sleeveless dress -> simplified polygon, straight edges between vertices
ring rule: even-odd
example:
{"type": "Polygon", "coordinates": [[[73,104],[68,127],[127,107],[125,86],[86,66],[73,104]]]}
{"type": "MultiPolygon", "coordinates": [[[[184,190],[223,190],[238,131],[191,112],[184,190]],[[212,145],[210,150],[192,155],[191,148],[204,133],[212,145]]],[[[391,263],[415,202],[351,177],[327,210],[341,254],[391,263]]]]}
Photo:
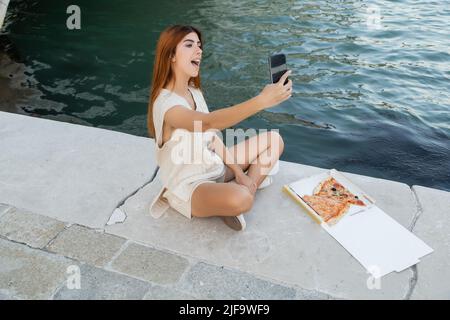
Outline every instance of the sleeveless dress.
{"type": "MultiPolygon", "coordinates": [[[[170,206],[187,218],[191,219],[191,200],[192,194],[196,187],[203,183],[210,183],[223,182],[225,171],[225,165],[221,157],[207,147],[217,133],[212,131],[202,132],[193,132],[179,128],[173,130],[170,139],[161,146],[162,140],[164,115],[172,106],[183,106],[192,110],[187,100],[177,94],[166,89],[162,89],[153,106],[153,118],[155,129],[155,151],[157,163],[160,167],[158,174],[163,185],[150,206],[150,213],[155,218],[161,217],[170,206]]],[[[197,108],[196,111],[209,113],[207,105],[200,89],[189,86],[188,88],[191,93],[197,108]]]]}

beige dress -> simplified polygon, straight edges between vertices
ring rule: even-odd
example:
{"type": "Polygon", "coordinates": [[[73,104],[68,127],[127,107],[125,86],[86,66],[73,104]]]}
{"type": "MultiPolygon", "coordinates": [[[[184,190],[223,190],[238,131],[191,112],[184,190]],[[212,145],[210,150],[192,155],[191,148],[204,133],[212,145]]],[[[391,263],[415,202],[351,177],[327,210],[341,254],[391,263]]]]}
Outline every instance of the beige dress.
{"type": "MultiPolygon", "coordinates": [[[[172,107],[180,105],[192,110],[186,99],[166,89],[162,89],[153,106],[153,118],[155,129],[155,151],[157,162],[160,168],[158,174],[163,185],[150,206],[150,212],[153,217],[158,218],[162,216],[170,206],[187,218],[191,218],[191,201],[192,193],[199,184],[206,183],[223,182],[225,171],[225,165],[219,155],[209,149],[208,146],[215,134],[214,132],[193,132],[178,128],[173,131],[170,139],[162,145],[163,123],[165,113],[172,107]]],[[[190,86],[189,89],[197,106],[196,111],[210,113],[201,90],[190,86]]]]}

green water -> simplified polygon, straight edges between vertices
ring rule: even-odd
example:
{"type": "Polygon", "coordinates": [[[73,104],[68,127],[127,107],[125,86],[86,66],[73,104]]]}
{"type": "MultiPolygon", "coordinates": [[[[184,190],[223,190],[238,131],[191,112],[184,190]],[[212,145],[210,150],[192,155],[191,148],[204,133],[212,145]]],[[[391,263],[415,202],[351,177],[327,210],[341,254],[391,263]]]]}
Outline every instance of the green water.
{"type": "Polygon", "coordinates": [[[239,103],[258,94],[268,80],[267,55],[272,52],[286,52],[289,67],[293,70],[294,94],[289,101],[240,123],[238,128],[278,128],[287,145],[281,159],[326,168],[330,168],[415,184],[450,190],[450,13],[448,1],[173,1],[165,2],[137,1],[75,1],[81,8],[81,30],[70,31],[66,27],[68,1],[17,1],[11,0],[5,33],[11,42],[17,57],[26,67],[26,86],[39,90],[40,94],[16,102],[19,109],[32,115],[104,128],[145,136],[147,104],[155,46],[159,33],[168,25],[178,23],[195,25],[203,31],[204,49],[201,73],[204,94],[211,110],[239,103]],[[379,24],[368,24],[369,5],[378,5],[380,15],[379,24]]]}

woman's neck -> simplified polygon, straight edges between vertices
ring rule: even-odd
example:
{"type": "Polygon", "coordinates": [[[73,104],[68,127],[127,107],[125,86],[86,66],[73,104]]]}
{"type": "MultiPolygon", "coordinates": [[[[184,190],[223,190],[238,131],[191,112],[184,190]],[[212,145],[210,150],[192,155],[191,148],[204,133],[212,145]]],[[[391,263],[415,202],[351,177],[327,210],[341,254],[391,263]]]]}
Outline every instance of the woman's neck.
{"type": "MultiPolygon", "coordinates": [[[[189,96],[189,88],[188,90],[189,82],[190,78],[185,78],[181,80],[173,81],[169,82],[168,87],[169,90],[174,92],[180,95],[185,96],[189,96]]],[[[180,79],[180,77],[177,77],[177,79],[180,79]]]]}
{"type": "Polygon", "coordinates": [[[188,96],[189,94],[188,85],[177,86],[173,86],[169,85],[169,90],[176,93],[177,94],[183,96],[188,96]]]}

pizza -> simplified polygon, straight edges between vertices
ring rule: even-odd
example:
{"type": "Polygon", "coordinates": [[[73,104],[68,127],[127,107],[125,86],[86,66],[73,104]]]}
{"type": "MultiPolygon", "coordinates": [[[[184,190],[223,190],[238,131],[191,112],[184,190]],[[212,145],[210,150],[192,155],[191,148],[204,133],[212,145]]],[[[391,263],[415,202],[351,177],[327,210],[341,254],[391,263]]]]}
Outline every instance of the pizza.
{"type": "Polygon", "coordinates": [[[314,190],[312,195],[305,195],[303,198],[306,203],[328,224],[332,225],[338,222],[348,211],[351,205],[366,206],[364,202],[359,199],[358,196],[354,195],[341,184],[332,177],[330,177],[320,183],[314,190]]]}
{"type": "Polygon", "coordinates": [[[314,191],[314,195],[336,198],[340,199],[342,201],[346,201],[352,204],[361,206],[365,206],[364,202],[360,200],[358,196],[354,195],[332,177],[330,177],[319,184],[314,191]]]}
{"type": "Polygon", "coordinates": [[[333,224],[337,222],[347,211],[350,205],[348,202],[339,200],[340,199],[323,196],[315,195],[310,196],[306,194],[303,198],[307,204],[313,208],[315,212],[316,212],[321,216],[323,220],[329,224],[333,224]]]}

